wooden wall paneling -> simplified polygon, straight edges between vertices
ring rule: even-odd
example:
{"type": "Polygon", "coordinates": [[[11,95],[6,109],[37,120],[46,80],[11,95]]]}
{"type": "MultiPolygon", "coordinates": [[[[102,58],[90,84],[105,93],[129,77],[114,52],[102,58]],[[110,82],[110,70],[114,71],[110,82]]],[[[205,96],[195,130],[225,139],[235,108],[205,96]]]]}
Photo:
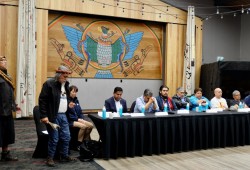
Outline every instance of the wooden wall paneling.
{"type": "Polygon", "coordinates": [[[17,23],[18,17],[18,8],[14,6],[0,6],[0,54],[6,56],[8,61],[7,65],[8,73],[10,74],[13,79],[13,83],[16,84],[16,72],[17,54],[17,37],[18,31],[17,27],[18,21],[17,23]]]}
{"type": "Polygon", "coordinates": [[[202,33],[202,27],[203,21],[202,23],[201,19],[196,17],[196,22],[195,20],[196,26],[196,53],[195,51],[196,59],[195,70],[196,74],[195,81],[195,86],[198,87],[199,87],[200,81],[200,77],[202,61],[202,38],[203,40],[202,33]]]}
{"type": "Polygon", "coordinates": [[[83,2],[80,0],[36,0],[36,8],[47,9],[51,10],[64,11],[80,13],[99,15],[126,18],[155,21],[164,22],[178,23],[185,24],[187,19],[186,12],[182,10],[176,8],[169,5],[158,0],[129,0],[124,2],[120,1],[117,7],[117,1],[110,1],[104,0],[94,1],[86,0],[83,2]],[[171,6],[168,8],[168,12],[167,10],[167,6],[171,6]]]}
{"type": "Polygon", "coordinates": [[[184,56],[184,51],[186,36],[186,25],[172,24],[167,24],[166,29],[166,46],[165,67],[165,80],[166,85],[170,88],[169,92],[169,96],[173,96],[176,92],[176,88],[180,86],[182,86],[183,66],[184,56]]]}
{"type": "Polygon", "coordinates": [[[0,4],[9,5],[18,5],[19,1],[20,0],[0,0],[0,4]]]}
{"type": "Polygon", "coordinates": [[[36,99],[37,99],[36,103],[38,103],[38,98],[43,84],[47,79],[47,65],[48,57],[47,59],[48,53],[48,10],[36,9],[37,21],[37,30],[36,34],[37,46],[37,55],[36,79],[37,88],[36,91],[36,99]]]}

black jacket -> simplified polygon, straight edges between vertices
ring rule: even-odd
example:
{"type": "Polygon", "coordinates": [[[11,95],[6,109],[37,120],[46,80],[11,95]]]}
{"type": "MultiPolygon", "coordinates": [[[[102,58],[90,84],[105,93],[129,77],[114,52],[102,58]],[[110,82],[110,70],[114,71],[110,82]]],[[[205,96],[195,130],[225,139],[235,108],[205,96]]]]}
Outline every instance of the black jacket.
{"type": "MultiPolygon", "coordinates": [[[[40,117],[41,119],[47,117],[48,117],[49,121],[53,122],[58,112],[60,102],[61,92],[61,83],[52,78],[52,79],[46,81],[43,85],[41,92],[39,96],[39,109],[41,114],[40,117]]],[[[65,88],[67,96],[69,96],[69,84],[68,80],[65,84],[65,88]]]]}
{"type": "MultiPolygon", "coordinates": [[[[0,77],[0,115],[3,116],[8,116],[12,115],[12,111],[15,111],[15,105],[14,94],[14,90],[12,86],[1,76],[0,77]]],[[[6,75],[7,75],[7,71],[5,70],[6,71],[1,71],[6,75]]]]}
{"type": "Polygon", "coordinates": [[[187,102],[188,103],[191,105],[189,106],[191,110],[192,106],[192,105],[188,97],[185,96],[184,99],[185,102],[182,101],[180,97],[177,96],[177,94],[173,96],[172,99],[175,103],[178,108],[178,109],[182,109],[182,108],[186,109],[187,102]]]}

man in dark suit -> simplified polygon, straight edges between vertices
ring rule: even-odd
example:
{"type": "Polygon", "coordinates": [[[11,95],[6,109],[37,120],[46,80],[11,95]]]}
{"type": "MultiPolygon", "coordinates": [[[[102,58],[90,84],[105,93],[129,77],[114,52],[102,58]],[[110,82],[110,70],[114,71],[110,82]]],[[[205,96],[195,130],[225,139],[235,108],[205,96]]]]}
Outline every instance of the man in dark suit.
{"type": "Polygon", "coordinates": [[[104,104],[106,108],[106,111],[109,112],[118,112],[120,107],[122,106],[123,110],[123,113],[127,113],[127,107],[126,100],[122,99],[123,89],[120,87],[115,87],[113,94],[113,96],[106,100],[105,99],[105,104],[104,104]]]}

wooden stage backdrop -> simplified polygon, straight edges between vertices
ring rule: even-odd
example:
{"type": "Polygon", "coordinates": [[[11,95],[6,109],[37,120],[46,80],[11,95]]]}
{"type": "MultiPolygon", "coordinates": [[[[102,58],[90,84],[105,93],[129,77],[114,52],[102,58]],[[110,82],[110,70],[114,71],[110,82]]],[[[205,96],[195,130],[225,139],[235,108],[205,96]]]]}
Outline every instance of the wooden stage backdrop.
{"type": "MultiPolygon", "coordinates": [[[[90,77],[95,77],[98,71],[103,73],[109,69],[113,77],[125,77],[121,72],[122,66],[125,71],[126,64],[129,60],[126,56],[124,49],[117,52],[119,54],[123,52],[121,56],[115,57],[109,54],[113,60],[109,63],[110,59],[98,61],[97,57],[87,62],[87,59],[86,54],[90,49],[85,50],[84,41],[86,37],[84,29],[89,28],[92,35],[95,38],[101,37],[104,33],[98,32],[98,28],[90,27],[92,23],[100,27],[104,26],[109,27],[109,35],[113,29],[114,34],[111,39],[110,44],[114,45],[114,41],[120,38],[122,43],[120,44],[125,44],[126,35],[129,35],[143,31],[145,32],[132,57],[141,56],[140,50],[145,48],[153,44],[155,46],[149,52],[143,64],[143,69],[138,75],[130,74],[125,78],[140,79],[146,78],[151,79],[162,77],[163,84],[167,84],[170,88],[170,96],[174,94],[177,87],[182,85],[184,47],[186,39],[186,30],[187,12],[168,5],[158,0],[127,0],[132,3],[119,2],[119,6],[117,6],[117,1],[113,1],[101,0],[97,1],[65,0],[36,0],[37,31],[36,35],[37,45],[36,84],[37,88],[36,93],[37,99],[43,83],[48,77],[52,75],[52,70],[56,68],[51,65],[52,61],[57,64],[61,62],[59,52],[55,50],[55,46],[51,45],[51,39],[56,39],[60,44],[64,44],[64,56],[70,56],[69,50],[75,55],[76,53],[72,47],[70,42],[64,32],[61,24],[55,25],[51,28],[50,27],[55,17],[51,11],[57,11],[65,17],[60,22],[64,23],[67,27],[81,32],[82,36],[80,39],[83,43],[78,44],[83,56],[77,59],[81,62],[80,58],[84,60],[83,65],[77,64],[84,71],[88,62],[88,75],[85,70],[83,76],[90,77]],[[144,70],[151,71],[148,75],[144,74],[144,70]],[[96,23],[100,18],[104,23],[96,23]],[[51,29],[56,32],[54,35],[50,33],[51,29]],[[147,21],[152,24],[146,26],[147,21]],[[75,22],[68,20],[72,18],[75,22]],[[78,13],[80,16],[73,16],[78,13]],[[58,38],[59,33],[62,37],[58,38]],[[76,26],[79,23],[81,27],[76,26]],[[128,28],[129,32],[125,34],[128,28]],[[161,46],[161,50],[157,49],[161,46]],[[120,62],[121,58],[122,64],[120,62]]],[[[14,1],[10,0],[0,0],[0,42],[0,53],[7,56],[9,62],[8,69],[15,83],[16,79],[17,41],[18,0],[14,1]]],[[[200,18],[196,17],[196,36],[196,57],[195,61],[196,73],[196,88],[199,84],[200,70],[202,59],[202,22],[200,18]]],[[[78,71],[74,70],[74,76],[81,76],[78,71]]],[[[97,47],[93,51],[97,54],[97,47]]],[[[95,46],[100,42],[96,41],[95,46]]],[[[67,63],[73,65],[75,63],[67,63]]],[[[126,46],[119,46],[124,48],[126,46]]]]}

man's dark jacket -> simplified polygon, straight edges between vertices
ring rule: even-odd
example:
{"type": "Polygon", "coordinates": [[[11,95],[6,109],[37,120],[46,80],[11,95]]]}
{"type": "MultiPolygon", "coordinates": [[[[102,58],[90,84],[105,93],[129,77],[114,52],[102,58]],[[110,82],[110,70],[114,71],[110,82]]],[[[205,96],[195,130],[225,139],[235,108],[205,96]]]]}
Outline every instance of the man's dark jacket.
{"type": "MultiPolygon", "coordinates": [[[[53,122],[56,117],[57,113],[58,113],[60,101],[61,93],[61,83],[53,78],[48,80],[43,84],[43,86],[41,92],[39,96],[39,103],[40,117],[41,119],[47,117],[48,117],[49,121],[52,122],[53,122]]],[[[69,84],[68,80],[65,84],[65,88],[67,96],[69,96],[69,84]]]]}

